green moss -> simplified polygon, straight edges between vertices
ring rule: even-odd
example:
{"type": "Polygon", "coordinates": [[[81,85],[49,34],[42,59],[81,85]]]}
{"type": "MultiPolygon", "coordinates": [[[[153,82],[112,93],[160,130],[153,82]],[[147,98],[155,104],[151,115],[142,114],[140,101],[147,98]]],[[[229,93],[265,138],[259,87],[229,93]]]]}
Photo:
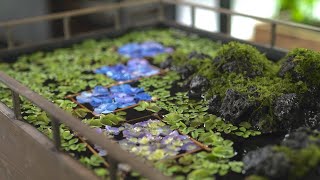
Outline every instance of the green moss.
{"type": "Polygon", "coordinates": [[[284,146],[280,146],[274,147],[276,151],[284,152],[290,161],[291,165],[292,165],[290,171],[289,179],[297,179],[303,177],[308,173],[314,169],[320,162],[320,150],[319,146],[313,145],[311,145],[306,148],[299,150],[290,149],[290,148],[284,146]]]}
{"type": "Polygon", "coordinates": [[[256,175],[252,175],[248,177],[246,177],[246,180],[268,180],[268,178],[256,175]]]}
{"type": "Polygon", "coordinates": [[[214,63],[221,72],[226,73],[234,72],[238,74],[241,74],[247,77],[251,77],[260,76],[266,73],[272,73],[273,68],[271,62],[262,54],[254,47],[249,45],[236,42],[231,42],[223,46],[218,50],[214,63]]]}
{"type": "MultiPolygon", "coordinates": [[[[207,92],[206,98],[210,98],[214,95],[218,95],[223,99],[227,90],[231,89],[247,96],[251,102],[258,105],[254,111],[256,114],[260,114],[258,126],[261,128],[271,130],[276,124],[273,115],[273,107],[275,99],[283,94],[292,93],[301,94],[307,91],[307,82],[301,81],[293,81],[289,78],[282,78],[277,76],[280,69],[280,64],[269,60],[255,48],[251,46],[235,42],[231,42],[221,47],[217,52],[214,60],[207,58],[201,60],[197,59],[188,59],[187,54],[182,51],[177,51],[172,55],[173,61],[173,65],[192,65],[195,69],[196,73],[193,75],[200,75],[205,77],[210,80],[211,85],[207,92]],[[263,108],[265,112],[261,112],[263,108]],[[265,110],[269,111],[266,114],[265,110]]],[[[302,72],[302,69],[308,69],[311,63],[301,63],[301,65],[297,66],[297,72],[302,72]]],[[[307,76],[314,77],[313,73],[307,76]]],[[[315,79],[307,81],[316,81],[315,79]]],[[[290,54],[295,54],[295,51],[290,54]]]]}
{"type": "Polygon", "coordinates": [[[288,78],[294,82],[303,81],[307,83],[310,86],[320,87],[320,53],[311,50],[300,48],[299,48],[292,51],[281,61],[283,65],[282,66],[280,73],[284,73],[283,75],[288,78]],[[293,67],[294,68],[289,68],[289,64],[292,63],[293,67]]]}

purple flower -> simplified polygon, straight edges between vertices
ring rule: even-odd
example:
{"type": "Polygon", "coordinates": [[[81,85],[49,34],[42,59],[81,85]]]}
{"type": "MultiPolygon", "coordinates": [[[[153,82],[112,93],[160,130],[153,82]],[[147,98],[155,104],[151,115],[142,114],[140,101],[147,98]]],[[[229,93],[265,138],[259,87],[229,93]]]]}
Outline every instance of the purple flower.
{"type": "Polygon", "coordinates": [[[186,143],[181,147],[181,150],[188,151],[192,151],[198,148],[199,148],[194,142],[190,141],[186,143]]]}
{"type": "Polygon", "coordinates": [[[103,133],[102,132],[102,129],[100,128],[95,128],[95,131],[99,134],[103,133]]]}
{"type": "Polygon", "coordinates": [[[119,135],[120,133],[120,128],[114,127],[113,127],[106,125],[105,128],[108,133],[114,135],[119,135]]]}
{"type": "Polygon", "coordinates": [[[94,149],[96,149],[97,150],[99,155],[102,156],[106,156],[107,155],[107,151],[103,149],[99,146],[98,145],[94,145],[94,149]]]}
{"type": "MultiPolygon", "coordinates": [[[[191,151],[197,149],[198,147],[195,143],[188,138],[188,136],[182,135],[176,130],[170,130],[169,126],[158,120],[150,120],[145,121],[136,123],[132,125],[127,123],[123,124],[120,128],[123,128],[122,134],[125,139],[119,141],[120,145],[127,150],[134,153],[139,156],[148,157],[153,156],[152,160],[159,160],[165,158],[174,156],[178,154],[182,151],[191,151]],[[157,152],[161,154],[153,154],[153,152],[157,152]]],[[[108,131],[112,131],[110,126],[106,127],[108,131]]],[[[118,132],[117,129],[113,130],[118,132]]]]}

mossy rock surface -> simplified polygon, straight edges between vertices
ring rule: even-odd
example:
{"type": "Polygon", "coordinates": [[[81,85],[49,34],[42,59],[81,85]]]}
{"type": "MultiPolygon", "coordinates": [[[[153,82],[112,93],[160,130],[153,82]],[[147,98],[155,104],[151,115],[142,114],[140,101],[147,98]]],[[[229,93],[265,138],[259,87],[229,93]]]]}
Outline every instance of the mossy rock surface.
{"type": "Polygon", "coordinates": [[[209,111],[214,114],[222,117],[228,122],[238,124],[244,121],[249,121],[255,128],[264,132],[289,131],[307,123],[312,124],[308,126],[313,127],[317,126],[320,119],[317,118],[318,111],[305,111],[308,109],[314,109],[317,104],[307,106],[302,100],[309,96],[315,97],[314,93],[309,93],[310,88],[318,89],[320,80],[316,80],[320,72],[319,53],[303,49],[297,49],[291,52],[279,63],[275,63],[269,60],[254,47],[236,42],[231,42],[222,46],[213,57],[202,53],[194,53],[187,54],[181,51],[177,51],[165,61],[165,64],[173,70],[178,71],[185,81],[186,86],[189,90],[189,97],[197,99],[202,98],[208,100],[209,107],[209,111]],[[198,88],[192,85],[201,77],[205,77],[209,82],[209,86],[202,86],[198,88]],[[228,92],[233,92],[238,96],[231,99],[228,92]],[[290,104],[291,95],[295,95],[294,104],[290,104]],[[316,117],[316,120],[312,119],[311,117],[316,117]]]}
{"type": "Polygon", "coordinates": [[[273,179],[320,179],[320,174],[316,172],[320,167],[320,150],[319,131],[311,130],[307,128],[300,128],[295,131],[287,135],[281,143],[280,145],[270,146],[266,146],[261,149],[249,152],[243,159],[245,165],[244,168],[247,175],[251,175],[253,177],[260,176],[260,178],[273,179]]]}
{"type": "Polygon", "coordinates": [[[213,62],[216,67],[217,65],[217,70],[222,73],[232,73],[241,74],[247,77],[251,77],[262,76],[267,69],[270,64],[265,56],[261,54],[258,50],[253,47],[249,45],[243,44],[236,42],[231,42],[225,45],[224,45],[219,49],[213,62]]]}
{"type": "Polygon", "coordinates": [[[309,86],[313,86],[319,88],[320,86],[320,54],[311,50],[305,49],[299,48],[301,49],[296,49],[290,52],[282,61],[282,63],[281,68],[279,72],[279,76],[291,79],[293,82],[297,82],[301,81],[305,82],[309,86]]]}

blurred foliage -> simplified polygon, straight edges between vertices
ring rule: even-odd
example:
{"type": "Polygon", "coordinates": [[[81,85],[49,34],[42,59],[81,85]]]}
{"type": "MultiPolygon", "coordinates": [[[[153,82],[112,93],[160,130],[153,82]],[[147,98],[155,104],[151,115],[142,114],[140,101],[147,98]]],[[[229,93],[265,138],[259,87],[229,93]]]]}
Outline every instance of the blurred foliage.
{"type": "Polygon", "coordinates": [[[316,3],[320,1],[318,0],[280,0],[279,2],[278,0],[280,11],[280,13],[284,13],[284,14],[288,15],[289,20],[291,20],[295,22],[303,23],[313,25],[319,25],[319,21],[313,14],[316,3]]]}

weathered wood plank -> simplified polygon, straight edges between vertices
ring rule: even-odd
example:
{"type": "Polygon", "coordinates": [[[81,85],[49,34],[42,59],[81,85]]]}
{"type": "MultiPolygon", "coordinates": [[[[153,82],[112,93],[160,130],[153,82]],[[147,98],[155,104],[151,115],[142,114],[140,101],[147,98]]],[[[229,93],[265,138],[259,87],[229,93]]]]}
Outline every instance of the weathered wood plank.
{"type": "Polygon", "coordinates": [[[44,179],[49,180],[66,179],[70,180],[75,179],[98,179],[92,172],[64,153],[55,152],[53,143],[45,136],[30,125],[22,121],[14,120],[12,111],[1,103],[0,104],[0,179],[7,180],[17,180],[21,179],[40,180],[44,179]]]}

